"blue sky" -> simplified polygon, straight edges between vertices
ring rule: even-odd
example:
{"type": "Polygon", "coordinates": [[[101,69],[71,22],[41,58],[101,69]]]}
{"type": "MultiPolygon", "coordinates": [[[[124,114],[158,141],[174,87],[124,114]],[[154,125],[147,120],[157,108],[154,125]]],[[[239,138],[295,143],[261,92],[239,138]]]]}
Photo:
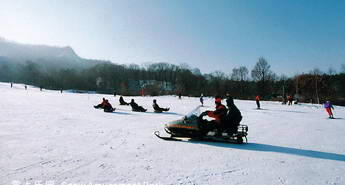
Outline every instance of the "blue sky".
{"type": "Polygon", "coordinates": [[[345,61],[345,0],[288,0],[284,1],[274,0],[126,0],[72,0],[68,1],[52,0],[0,0],[0,36],[23,43],[42,44],[60,46],[72,46],[79,56],[86,58],[105,59],[119,64],[129,63],[164,62],[176,64],[185,63],[198,68],[204,73],[220,70],[226,73],[230,73],[234,67],[245,66],[251,70],[260,56],[266,58],[275,73],[293,75],[297,73],[307,72],[316,67],[326,72],[330,66],[337,70],[345,61]]]}

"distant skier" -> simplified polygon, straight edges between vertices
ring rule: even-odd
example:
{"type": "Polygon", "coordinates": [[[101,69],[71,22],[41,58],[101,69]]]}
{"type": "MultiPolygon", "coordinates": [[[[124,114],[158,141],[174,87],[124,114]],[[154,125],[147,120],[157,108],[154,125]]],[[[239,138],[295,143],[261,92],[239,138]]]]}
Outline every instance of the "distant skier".
{"type": "Polygon", "coordinates": [[[122,96],[121,95],[119,99],[120,105],[129,105],[129,103],[125,102],[122,96]]]}
{"type": "Polygon", "coordinates": [[[258,94],[255,99],[256,101],[257,109],[260,109],[260,96],[258,94]]]}
{"type": "Polygon", "coordinates": [[[141,105],[140,107],[136,102],[135,104],[134,99],[131,99],[130,106],[132,107],[132,111],[139,112],[146,112],[147,110],[148,109],[144,109],[141,105]]]}
{"type": "Polygon", "coordinates": [[[324,109],[325,108],[327,113],[328,113],[330,119],[334,119],[333,112],[332,114],[332,109],[334,109],[334,108],[331,102],[330,101],[326,101],[324,105],[324,109]]]}
{"type": "Polygon", "coordinates": [[[231,134],[237,133],[237,129],[242,119],[242,117],[241,113],[234,103],[233,99],[232,98],[228,98],[226,101],[228,109],[228,111],[226,115],[222,121],[222,125],[224,130],[227,130],[228,133],[231,134]]]}
{"type": "Polygon", "coordinates": [[[170,108],[163,108],[159,107],[159,105],[157,103],[156,99],[153,100],[153,106],[152,104],[154,111],[154,112],[158,113],[162,113],[164,111],[169,111],[170,108]]]}
{"type": "Polygon", "coordinates": [[[179,100],[180,99],[182,98],[182,94],[180,92],[178,95],[179,100]]]}
{"type": "Polygon", "coordinates": [[[11,81],[11,88],[13,88],[13,83],[11,81]]]}
{"type": "Polygon", "coordinates": [[[288,99],[288,105],[292,105],[293,99],[293,98],[290,94],[287,99],[288,99]]]}
{"type": "Polygon", "coordinates": [[[23,86],[25,87],[25,90],[27,90],[27,85],[23,86]]]}
{"type": "Polygon", "coordinates": [[[203,94],[201,94],[200,99],[201,106],[203,106],[204,101],[203,98],[203,94]]]}

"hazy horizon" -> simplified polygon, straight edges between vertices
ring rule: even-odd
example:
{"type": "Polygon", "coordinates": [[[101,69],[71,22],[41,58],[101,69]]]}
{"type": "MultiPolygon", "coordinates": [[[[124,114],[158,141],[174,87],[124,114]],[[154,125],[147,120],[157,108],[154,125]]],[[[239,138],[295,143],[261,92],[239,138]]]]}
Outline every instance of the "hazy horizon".
{"type": "Polygon", "coordinates": [[[186,63],[195,68],[199,68],[203,74],[219,70],[227,74],[231,73],[234,67],[246,66],[250,71],[261,56],[266,59],[275,73],[291,76],[298,73],[307,72],[316,67],[325,72],[331,67],[337,71],[345,61],[345,22],[345,1],[299,1],[295,0],[280,2],[270,0],[258,1],[220,1],[214,2],[193,0],[189,1],[148,0],[144,1],[126,0],[111,1],[107,0],[95,1],[87,1],[75,0],[67,2],[57,1],[30,0],[26,1],[15,1],[3,0],[0,7],[0,21],[2,25],[0,36],[8,40],[26,44],[57,46],[61,47],[70,46],[80,57],[94,59],[108,60],[120,64],[137,64],[161,62],[176,64],[186,63]]]}

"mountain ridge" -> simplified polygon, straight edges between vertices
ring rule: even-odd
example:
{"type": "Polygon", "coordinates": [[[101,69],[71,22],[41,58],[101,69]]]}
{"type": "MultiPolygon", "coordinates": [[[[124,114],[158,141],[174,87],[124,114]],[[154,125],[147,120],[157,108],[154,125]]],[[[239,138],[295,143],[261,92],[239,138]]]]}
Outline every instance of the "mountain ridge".
{"type": "Polygon", "coordinates": [[[10,41],[0,36],[0,57],[7,60],[7,62],[14,63],[22,64],[28,62],[28,61],[36,63],[48,68],[61,68],[84,69],[102,63],[108,63],[111,61],[88,59],[86,59],[79,56],[77,54],[71,46],[65,46],[61,47],[57,46],[52,46],[40,44],[37,45],[33,44],[24,44],[14,41],[10,41]]]}

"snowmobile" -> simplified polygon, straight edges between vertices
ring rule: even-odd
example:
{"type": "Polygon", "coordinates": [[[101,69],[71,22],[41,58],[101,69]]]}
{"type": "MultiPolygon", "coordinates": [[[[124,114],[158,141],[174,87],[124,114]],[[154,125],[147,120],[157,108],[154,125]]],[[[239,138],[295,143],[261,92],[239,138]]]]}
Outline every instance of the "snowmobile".
{"type": "Polygon", "coordinates": [[[227,130],[223,131],[220,135],[217,135],[216,129],[209,125],[214,125],[213,123],[211,124],[206,120],[203,119],[203,114],[200,114],[199,109],[202,106],[198,106],[198,107],[188,114],[182,118],[178,120],[173,121],[166,124],[164,130],[170,136],[162,136],[158,130],[153,133],[159,138],[165,140],[181,141],[185,141],[185,139],[201,141],[205,141],[224,142],[240,144],[245,143],[243,142],[247,143],[247,139],[248,125],[239,125],[237,128],[237,132],[234,133],[227,130]]]}

